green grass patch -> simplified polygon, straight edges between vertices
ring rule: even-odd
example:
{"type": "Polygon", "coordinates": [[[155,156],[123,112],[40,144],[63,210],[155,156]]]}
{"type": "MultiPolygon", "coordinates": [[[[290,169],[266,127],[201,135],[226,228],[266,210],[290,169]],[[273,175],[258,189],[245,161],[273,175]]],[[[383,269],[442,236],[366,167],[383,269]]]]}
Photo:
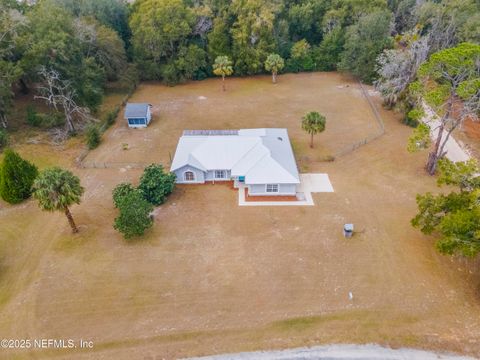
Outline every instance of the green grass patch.
{"type": "Polygon", "coordinates": [[[369,321],[366,321],[371,314],[365,311],[352,311],[350,312],[345,312],[325,315],[304,317],[300,317],[292,318],[275,322],[271,324],[271,327],[278,330],[288,331],[292,330],[297,331],[307,330],[314,327],[330,322],[337,321],[345,321],[356,320],[354,321],[362,320],[362,323],[366,323],[369,321]]]}

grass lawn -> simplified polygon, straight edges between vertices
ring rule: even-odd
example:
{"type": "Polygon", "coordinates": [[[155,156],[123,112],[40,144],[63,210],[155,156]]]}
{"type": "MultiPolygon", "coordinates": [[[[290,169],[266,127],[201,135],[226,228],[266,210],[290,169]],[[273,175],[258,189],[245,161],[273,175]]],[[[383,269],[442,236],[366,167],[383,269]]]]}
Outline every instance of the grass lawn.
{"type": "MultiPolygon", "coordinates": [[[[330,155],[378,131],[369,105],[355,82],[332,72],[280,76],[278,85],[271,84],[269,76],[227,80],[227,92],[223,93],[218,78],[170,88],[152,82],[141,85],[130,101],[152,103],[155,117],[147,130],[129,130],[121,116],[105,135],[103,143],[86,157],[87,163],[110,163],[115,167],[104,169],[73,169],[87,189],[82,204],[71,209],[80,227],[80,235],[72,236],[63,214],[41,213],[32,202],[12,207],[0,202],[0,334],[2,338],[56,338],[94,341],[94,350],[54,350],[14,353],[18,358],[47,357],[132,359],[157,358],[173,359],[184,356],[334,343],[374,343],[455,351],[480,356],[480,307],[478,295],[480,276],[469,263],[437,255],[430,239],[411,227],[409,222],[416,211],[415,194],[437,190],[435,179],[425,176],[423,169],[426,154],[408,154],[405,145],[411,129],[400,124],[395,114],[379,108],[386,125],[386,135],[332,162],[322,161],[330,155]],[[127,167],[129,163],[160,162],[167,166],[183,129],[212,129],[252,127],[287,127],[301,171],[329,173],[335,193],[314,194],[315,207],[237,207],[237,193],[226,186],[179,186],[167,203],[156,210],[154,228],[141,240],[127,244],[111,226],[116,213],[111,200],[111,191],[119,182],[138,181],[141,171],[127,167]],[[327,131],[315,137],[315,149],[308,148],[309,136],[300,129],[300,116],[315,109],[327,116],[327,131]],[[342,225],[352,221],[360,232],[348,241],[342,237],[342,225]],[[126,142],[130,150],[121,150],[126,142]]],[[[49,161],[70,165],[81,146],[51,150],[49,161]]],[[[22,145],[18,151],[35,155],[35,145],[22,145]]]]}

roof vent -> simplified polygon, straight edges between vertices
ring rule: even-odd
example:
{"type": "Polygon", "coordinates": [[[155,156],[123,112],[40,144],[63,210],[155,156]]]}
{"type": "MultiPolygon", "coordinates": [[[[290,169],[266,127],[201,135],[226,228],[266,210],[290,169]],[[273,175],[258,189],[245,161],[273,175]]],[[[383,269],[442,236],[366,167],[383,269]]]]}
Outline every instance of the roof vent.
{"type": "Polygon", "coordinates": [[[281,141],[283,141],[283,138],[279,137],[277,139],[281,141]]]}

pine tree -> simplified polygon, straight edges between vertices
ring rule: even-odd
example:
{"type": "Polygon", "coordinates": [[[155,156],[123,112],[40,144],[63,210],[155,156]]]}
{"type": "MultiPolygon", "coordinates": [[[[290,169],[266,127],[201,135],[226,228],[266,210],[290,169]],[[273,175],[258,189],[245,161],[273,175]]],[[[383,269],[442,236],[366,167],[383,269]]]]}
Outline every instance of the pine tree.
{"type": "Polygon", "coordinates": [[[31,196],[33,183],[38,174],[38,170],[35,165],[23,159],[14,151],[10,149],[5,149],[3,162],[0,168],[0,196],[9,203],[14,204],[19,203],[31,196]]]}

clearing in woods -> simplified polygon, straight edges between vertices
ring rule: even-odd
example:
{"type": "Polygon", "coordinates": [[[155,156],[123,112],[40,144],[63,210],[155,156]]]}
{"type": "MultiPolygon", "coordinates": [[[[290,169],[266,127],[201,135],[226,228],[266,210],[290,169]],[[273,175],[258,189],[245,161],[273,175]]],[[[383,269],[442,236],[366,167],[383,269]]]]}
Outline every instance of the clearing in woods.
{"type": "MultiPolygon", "coordinates": [[[[40,338],[93,340],[95,349],[16,351],[18,358],[45,357],[137,359],[165,358],[335,343],[373,343],[456,351],[480,356],[480,310],[478,293],[479,275],[470,264],[438,255],[432,244],[432,240],[411,227],[409,221],[416,211],[415,194],[437,190],[435,179],[425,175],[423,168],[426,154],[408,154],[405,146],[411,129],[400,124],[395,113],[379,109],[385,123],[386,135],[332,162],[324,162],[331,155],[377,132],[379,128],[357,83],[332,72],[280,76],[278,85],[272,85],[269,76],[227,80],[227,92],[223,93],[218,78],[169,88],[155,83],[143,83],[130,101],[149,102],[154,106],[154,119],[148,130],[129,130],[121,114],[115,125],[105,134],[103,143],[86,157],[85,164],[117,164],[106,169],[73,167],[73,161],[82,150],[77,144],[53,151],[48,145],[19,145],[16,150],[32,160],[45,159],[42,163],[62,163],[79,175],[86,191],[82,204],[71,208],[82,232],[76,236],[71,235],[64,215],[40,212],[33,200],[17,206],[0,205],[0,335],[4,338],[40,338]],[[314,194],[316,207],[238,207],[236,193],[227,186],[179,186],[167,203],[156,210],[154,227],[143,239],[127,244],[111,226],[116,213],[111,200],[111,190],[122,181],[137,182],[142,171],[127,164],[159,162],[167,166],[183,129],[222,129],[253,127],[288,127],[301,172],[328,172],[336,193],[314,194]],[[327,131],[315,137],[315,149],[308,149],[309,136],[300,129],[300,117],[313,109],[327,116],[327,131]],[[347,241],[342,236],[342,225],[351,222],[362,232],[347,241]]],[[[3,350],[0,356],[13,357],[13,350],[3,350]]]]}

